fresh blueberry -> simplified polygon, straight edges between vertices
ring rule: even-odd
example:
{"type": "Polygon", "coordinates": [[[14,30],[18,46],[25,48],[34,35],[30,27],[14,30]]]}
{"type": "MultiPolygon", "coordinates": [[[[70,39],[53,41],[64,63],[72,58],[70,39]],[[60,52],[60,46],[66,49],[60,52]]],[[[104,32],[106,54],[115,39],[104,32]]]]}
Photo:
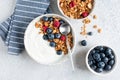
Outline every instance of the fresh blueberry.
{"type": "Polygon", "coordinates": [[[87,41],[86,40],[82,40],[81,43],[82,46],[86,46],[87,45],[87,41]]]}
{"type": "Polygon", "coordinates": [[[114,55],[112,54],[111,54],[107,56],[111,59],[114,59],[114,55]]]}
{"type": "Polygon", "coordinates": [[[60,24],[62,24],[66,22],[62,20],[59,20],[60,24]]]}
{"type": "Polygon", "coordinates": [[[94,34],[92,32],[88,32],[87,35],[92,36],[94,34]]]}
{"type": "Polygon", "coordinates": [[[91,60],[87,62],[89,63],[87,64],[92,65],[93,63],[93,61],[91,60]]]}
{"type": "Polygon", "coordinates": [[[44,16],[42,19],[45,21],[48,21],[48,17],[44,16]]]}
{"type": "Polygon", "coordinates": [[[108,71],[112,69],[113,68],[109,65],[106,65],[104,69],[106,71],[108,71]]]}
{"type": "Polygon", "coordinates": [[[50,42],[50,44],[48,44],[52,47],[55,47],[56,45],[56,43],[54,42],[50,42]]]}
{"type": "Polygon", "coordinates": [[[46,40],[48,40],[48,36],[47,35],[43,35],[43,39],[46,40]]]}
{"type": "Polygon", "coordinates": [[[61,36],[61,34],[57,33],[55,34],[55,38],[59,39],[61,36]]]}
{"type": "Polygon", "coordinates": [[[97,54],[98,53],[101,52],[99,50],[95,50],[97,54]]]}
{"type": "Polygon", "coordinates": [[[111,60],[107,63],[112,66],[113,66],[115,62],[114,60],[111,60]]]}
{"type": "Polygon", "coordinates": [[[60,51],[59,49],[57,52],[58,55],[61,55],[62,53],[61,49],[60,51]]]}
{"type": "Polygon", "coordinates": [[[92,60],[93,64],[96,64],[96,61],[94,60],[92,60]]]}
{"type": "Polygon", "coordinates": [[[90,65],[90,67],[94,70],[98,67],[95,65],[90,65]]]}
{"type": "Polygon", "coordinates": [[[103,58],[105,57],[105,54],[104,53],[100,53],[100,57],[103,58]]]}
{"type": "Polygon", "coordinates": [[[91,54],[89,54],[88,59],[89,60],[93,60],[93,58],[91,54]]]}
{"type": "Polygon", "coordinates": [[[53,21],[55,19],[53,17],[49,17],[49,21],[53,21]]]}
{"type": "Polygon", "coordinates": [[[100,68],[104,68],[105,64],[104,62],[100,62],[96,65],[100,68]]]}
{"type": "Polygon", "coordinates": [[[112,54],[112,50],[109,48],[107,48],[105,52],[106,56],[108,56],[112,54]]]}
{"type": "Polygon", "coordinates": [[[109,59],[106,57],[105,57],[101,60],[105,63],[107,63],[109,59]]]}
{"type": "Polygon", "coordinates": [[[48,38],[51,40],[55,39],[54,38],[54,34],[48,34],[48,38]]]}
{"type": "Polygon", "coordinates": [[[94,54],[95,52],[95,50],[94,49],[89,53],[94,54]]]}
{"type": "Polygon", "coordinates": [[[52,33],[54,31],[50,28],[48,28],[47,31],[48,34],[52,33]]]}
{"type": "Polygon", "coordinates": [[[97,62],[100,62],[101,60],[101,58],[96,59],[97,62]]]}
{"type": "Polygon", "coordinates": [[[93,58],[96,60],[100,58],[100,54],[99,53],[95,53],[94,55],[93,53],[93,58]]]}
{"type": "Polygon", "coordinates": [[[97,68],[95,71],[99,73],[103,72],[103,69],[101,68],[97,68]]]}

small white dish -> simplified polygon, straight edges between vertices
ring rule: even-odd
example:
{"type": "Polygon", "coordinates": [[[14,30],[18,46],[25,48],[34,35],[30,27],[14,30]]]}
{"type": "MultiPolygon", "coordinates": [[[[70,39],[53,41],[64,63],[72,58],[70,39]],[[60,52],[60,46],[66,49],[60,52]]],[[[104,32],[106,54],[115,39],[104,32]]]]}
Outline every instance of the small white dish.
{"type": "MultiPolygon", "coordinates": [[[[65,15],[61,8],[61,9],[59,4],[61,3],[59,2],[60,0],[57,0],[57,6],[58,6],[58,8],[62,15],[65,16],[67,18],[72,20],[81,20],[84,19],[84,18],[80,18],[80,19],[74,19],[74,18],[70,18],[70,17],[68,17],[67,15],[65,15]]],[[[95,6],[95,0],[94,0],[93,7],[91,11],[87,17],[89,17],[94,9],[94,6],[95,6]]],[[[86,18],[86,17],[85,18],[86,18]]]]}
{"type": "MultiPolygon", "coordinates": [[[[59,17],[69,24],[71,27],[72,26],[69,21],[67,20],[63,17],[59,15],[55,14],[47,14],[40,16],[34,19],[28,26],[25,33],[24,40],[25,48],[30,57],[32,58],[36,61],[41,64],[50,65],[51,65],[64,62],[65,61],[69,58],[69,54],[68,56],[69,52],[67,55],[62,54],[64,55],[57,55],[55,49],[49,46],[49,42],[44,40],[43,39],[42,35],[40,34],[39,33],[40,29],[36,28],[35,27],[35,23],[37,22],[44,16],[50,17],[53,16],[59,17]]],[[[73,40],[74,38],[73,42],[74,46],[72,49],[73,53],[74,52],[75,44],[75,34],[72,28],[72,27],[71,28],[73,36],[73,40]]]]}
{"type": "Polygon", "coordinates": [[[114,71],[115,68],[117,64],[117,57],[114,50],[110,47],[105,45],[97,45],[93,47],[87,52],[85,60],[86,62],[87,67],[89,70],[91,72],[96,75],[101,76],[105,76],[114,71]],[[98,46],[102,46],[106,47],[111,48],[114,54],[115,58],[115,63],[111,70],[109,71],[104,71],[100,73],[98,73],[92,69],[88,63],[88,57],[91,51],[96,47],[98,46]]]}

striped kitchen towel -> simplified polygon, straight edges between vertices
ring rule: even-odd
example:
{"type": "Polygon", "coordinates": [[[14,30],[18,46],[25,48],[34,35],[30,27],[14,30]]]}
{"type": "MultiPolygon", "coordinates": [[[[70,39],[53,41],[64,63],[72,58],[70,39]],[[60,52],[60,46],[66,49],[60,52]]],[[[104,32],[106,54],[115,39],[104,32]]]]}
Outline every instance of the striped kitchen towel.
{"type": "Polygon", "coordinates": [[[46,13],[48,10],[50,13],[50,9],[49,11],[48,9],[50,2],[49,0],[17,0],[16,6],[13,14],[10,18],[8,18],[6,22],[4,22],[0,25],[1,29],[0,27],[0,33],[3,40],[5,40],[5,41],[8,46],[8,53],[11,54],[16,55],[20,53],[24,50],[24,33],[26,29],[26,28],[31,21],[38,16],[39,16],[46,13]]]}

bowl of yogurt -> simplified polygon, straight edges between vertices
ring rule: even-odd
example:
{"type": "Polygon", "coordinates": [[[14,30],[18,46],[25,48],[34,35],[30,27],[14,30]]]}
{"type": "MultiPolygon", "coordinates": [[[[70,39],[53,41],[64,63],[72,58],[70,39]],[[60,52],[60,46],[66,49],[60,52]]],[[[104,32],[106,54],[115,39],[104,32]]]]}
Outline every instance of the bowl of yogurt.
{"type": "Polygon", "coordinates": [[[50,65],[57,64],[61,63],[65,61],[69,58],[69,54],[67,50],[66,41],[67,40],[69,41],[69,44],[71,48],[71,51],[74,52],[75,42],[75,35],[71,25],[70,22],[63,17],[59,15],[55,14],[47,14],[40,16],[34,19],[28,26],[25,33],[24,40],[25,48],[30,57],[36,61],[37,62],[41,64],[50,65]],[[69,35],[67,36],[62,35],[59,30],[60,25],[64,23],[68,23],[71,27],[71,31],[69,35]],[[67,37],[68,39],[66,39],[67,37]]]}

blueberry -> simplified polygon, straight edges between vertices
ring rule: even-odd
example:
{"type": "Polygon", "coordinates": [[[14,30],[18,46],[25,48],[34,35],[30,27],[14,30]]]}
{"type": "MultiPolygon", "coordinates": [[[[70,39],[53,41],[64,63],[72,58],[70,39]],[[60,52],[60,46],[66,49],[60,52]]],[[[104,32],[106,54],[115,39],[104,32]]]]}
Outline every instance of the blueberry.
{"type": "Polygon", "coordinates": [[[53,38],[54,40],[54,34],[48,34],[48,39],[52,40],[53,38]]]}
{"type": "Polygon", "coordinates": [[[56,45],[56,43],[54,42],[50,42],[50,44],[48,44],[52,47],[55,47],[56,45]]]}
{"type": "Polygon", "coordinates": [[[98,53],[101,52],[99,50],[95,50],[97,54],[98,53]]]}
{"type": "Polygon", "coordinates": [[[101,45],[99,49],[101,52],[104,51],[104,47],[102,46],[101,45]]]}
{"type": "Polygon", "coordinates": [[[107,56],[111,59],[114,59],[114,55],[111,54],[107,56]]]}
{"type": "Polygon", "coordinates": [[[60,24],[62,24],[66,22],[62,20],[59,20],[60,24]]]}
{"type": "Polygon", "coordinates": [[[87,62],[89,63],[87,64],[92,65],[93,63],[93,61],[91,60],[87,62]]]}
{"type": "Polygon", "coordinates": [[[48,21],[48,17],[44,16],[42,19],[45,21],[48,21]]]}
{"type": "Polygon", "coordinates": [[[92,36],[94,34],[92,32],[88,32],[87,35],[92,36]]]}
{"type": "Polygon", "coordinates": [[[112,66],[113,66],[115,62],[114,60],[111,60],[107,63],[112,66]]]}
{"type": "Polygon", "coordinates": [[[103,58],[105,57],[105,54],[104,53],[100,53],[100,57],[103,58]]]}
{"type": "Polygon", "coordinates": [[[94,55],[93,53],[93,58],[95,59],[99,59],[100,58],[100,54],[99,53],[95,53],[94,55]]]}
{"type": "Polygon", "coordinates": [[[104,62],[100,62],[96,65],[100,68],[104,68],[105,64],[104,62]]]}
{"type": "Polygon", "coordinates": [[[89,53],[94,54],[95,52],[95,50],[94,49],[89,53]]]}
{"type": "Polygon", "coordinates": [[[48,28],[47,31],[48,34],[52,33],[54,31],[50,28],[48,28]]]}
{"type": "Polygon", "coordinates": [[[97,62],[100,62],[101,60],[101,58],[96,59],[97,62]]]}
{"type": "Polygon", "coordinates": [[[53,17],[49,17],[49,21],[53,21],[55,19],[53,17]]]}
{"type": "Polygon", "coordinates": [[[106,57],[101,60],[105,63],[107,63],[109,59],[106,57]]]}
{"type": "Polygon", "coordinates": [[[61,55],[62,53],[61,49],[60,51],[59,49],[57,52],[58,55],[61,55]]]}
{"type": "Polygon", "coordinates": [[[97,68],[95,71],[99,73],[103,72],[103,69],[101,68],[97,68]]]}
{"type": "Polygon", "coordinates": [[[47,35],[43,35],[43,39],[46,40],[48,40],[48,36],[47,35]]]}
{"type": "Polygon", "coordinates": [[[98,66],[94,65],[89,66],[94,70],[97,68],[97,67],[98,66]]]}
{"type": "Polygon", "coordinates": [[[109,48],[107,48],[105,52],[106,56],[108,56],[112,54],[112,50],[109,48]]]}
{"type": "Polygon", "coordinates": [[[108,71],[112,69],[113,68],[109,65],[106,65],[104,69],[106,71],[108,71]]]}
{"type": "Polygon", "coordinates": [[[93,60],[93,58],[91,54],[89,54],[88,59],[89,60],[93,60]]]}
{"type": "Polygon", "coordinates": [[[82,46],[86,46],[87,45],[87,41],[86,40],[82,40],[81,43],[82,46]]]}
{"type": "Polygon", "coordinates": [[[55,34],[55,38],[59,39],[61,36],[61,34],[57,33],[55,34]]]}

